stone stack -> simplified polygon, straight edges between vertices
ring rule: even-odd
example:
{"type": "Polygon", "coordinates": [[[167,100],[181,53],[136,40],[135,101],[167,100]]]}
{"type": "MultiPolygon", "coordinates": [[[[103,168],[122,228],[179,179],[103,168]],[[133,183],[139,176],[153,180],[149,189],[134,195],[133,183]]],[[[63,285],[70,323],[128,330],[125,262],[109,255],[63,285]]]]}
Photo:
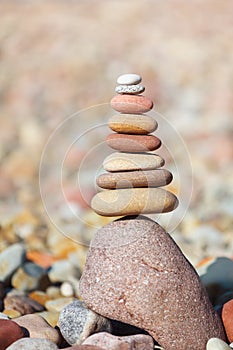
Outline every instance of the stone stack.
{"type": "Polygon", "coordinates": [[[153,213],[169,212],[176,208],[178,201],[175,195],[159,187],[169,184],[172,180],[172,175],[168,170],[160,168],[165,164],[164,159],[154,153],[161,145],[161,140],[152,134],[157,128],[157,123],[152,117],[145,114],[153,108],[153,101],[140,94],[145,90],[144,86],[140,85],[141,77],[136,74],[123,74],[117,80],[118,85],[116,88],[117,95],[112,98],[111,103],[112,108],[120,113],[109,118],[108,124],[109,128],[114,132],[107,137],[106,142],[113,149],[119,151],[112,154],[105,159],[103,163],[103,167],[107,172],[100,175],[97,179],[97,185],[104,190],[95,195],[91,204],[92,208],[99,214],[105,216],[138,215],[142,213],[146,214],[153,213]]]}

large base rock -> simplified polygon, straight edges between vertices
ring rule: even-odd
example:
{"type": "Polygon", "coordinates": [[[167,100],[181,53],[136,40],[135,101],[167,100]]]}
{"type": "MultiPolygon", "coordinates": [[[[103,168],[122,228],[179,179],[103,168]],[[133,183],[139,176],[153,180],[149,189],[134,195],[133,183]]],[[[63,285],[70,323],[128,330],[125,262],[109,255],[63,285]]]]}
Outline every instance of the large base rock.
{"type": "Polygon", "coordinates": [[[99,230],[92,241],[88,255],[85,269],[80,284],[80,291],[84,301],[89,308],[106,317],[118,320],[145,329],[164,349],[187,350],[205,350],[208,339],[216,337],[226,340],[222,324],[209,301],[208,296],[197,274],[170,236],[155,222],[142,216],[137,218],[129,217],[114,221],[99,230]]]}

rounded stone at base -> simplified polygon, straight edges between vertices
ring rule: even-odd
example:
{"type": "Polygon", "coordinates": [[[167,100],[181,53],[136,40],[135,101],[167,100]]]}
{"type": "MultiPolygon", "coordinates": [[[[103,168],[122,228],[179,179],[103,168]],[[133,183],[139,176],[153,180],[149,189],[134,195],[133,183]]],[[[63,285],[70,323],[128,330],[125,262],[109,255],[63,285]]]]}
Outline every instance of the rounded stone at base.
{"type": "Polygon", "coordinates": [[[135,218],[127,217],[110,223],[97,231],[91,243],[87,258],[85,268],[80,283],[80,293],[86,305],[94,311],[106,317],[130,324],[145,330],[165,349],[184,350],[206,350],[206,345],[209,339],[215,337],[225,340],[224,330],[221,321],[215,312],[196,272],[171,237],[161,226],[149,219],[142,216],[135,218]]]}
{"type": "Polygon", "coordinates": [[[105,190],[96,194],[93,198],[91,204],[92,209],[97,213],[104,216],[110,216],[133,215],[156,213],[169,212],[173,210],[177,207],[178,203],[177,197],[173,194],[161,188],[126,188],[128,189],[109,190],[105,190]]]}

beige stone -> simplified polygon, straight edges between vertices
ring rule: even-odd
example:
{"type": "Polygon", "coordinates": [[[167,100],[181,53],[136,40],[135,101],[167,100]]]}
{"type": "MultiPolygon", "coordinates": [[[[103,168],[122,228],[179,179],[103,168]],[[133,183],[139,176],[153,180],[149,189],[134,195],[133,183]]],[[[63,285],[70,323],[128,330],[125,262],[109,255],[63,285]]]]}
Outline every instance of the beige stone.
{"type": "Polygon", "coordinates": [[[149,116],[145,115],[123,114],[118,114],[111,117],[108,122],[108,126],[114,131],[119,133],[138,134],[146,134],[154,132],[157,128],[158,125],[155,119],[149,116]]]}
{"type": "Polygon", "coordinates": [[[127,153],[115,152],[107,157],[103,162],[103,166],[106,171],[113,172],[123,171],[142,170],[150,170],[159,168],[163,166],[165,162],[163,158],[158,155],[150,153],[127,153]]]}
{"type": "Polygon", "coordinates": [[[178,200],[174,194],[163,189],[159,188],[132,188],[128,189],[110,190],[105,190],[96,194],[93,198],[91,204],[92,209],[97,213],[104,216],[138,215],[144,213],[144,214],[155,213],[168,212],[174,210],[178,204],[178,200]]]}

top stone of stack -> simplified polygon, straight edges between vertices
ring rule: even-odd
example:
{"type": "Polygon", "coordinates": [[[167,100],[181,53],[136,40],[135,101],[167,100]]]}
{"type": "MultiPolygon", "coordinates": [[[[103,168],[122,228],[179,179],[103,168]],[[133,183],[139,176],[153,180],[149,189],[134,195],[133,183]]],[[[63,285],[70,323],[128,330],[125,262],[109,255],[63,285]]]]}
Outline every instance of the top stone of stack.
{"type": "Polygon", "coordinates": [[[121,85],[133,85],[138,84],[140,83],[142,79],[140,75],[136,74],[122,74],[124,75],[120,75],[117,79],[117,83],[121,85]]]}

